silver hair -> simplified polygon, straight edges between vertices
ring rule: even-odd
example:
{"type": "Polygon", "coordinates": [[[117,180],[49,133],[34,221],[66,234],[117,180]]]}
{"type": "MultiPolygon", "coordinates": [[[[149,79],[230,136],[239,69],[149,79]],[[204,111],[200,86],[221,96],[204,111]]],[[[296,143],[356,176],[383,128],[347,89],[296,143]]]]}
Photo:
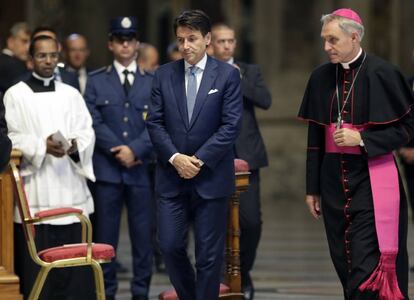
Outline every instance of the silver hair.
{"type": "Polygon", "coordinates": [[[346,33],[350,35],[353,33],[357,33],[359,42],[361,42],[363,38],[364,34],[364,26],[361,24],[347,18],[346,18],[332,14],[326,14],[321,16],[321,23],[326,24],[337,19],[339,27],[346,33]]]}
{"type": "Polygon", "coordinates": [[[24,31],[26,33],[30,35],[30,30],[28,24],[24,22],[20,22],[13,24],[9,31],[9,37],[16,37],[20,31],[24,31]]]}

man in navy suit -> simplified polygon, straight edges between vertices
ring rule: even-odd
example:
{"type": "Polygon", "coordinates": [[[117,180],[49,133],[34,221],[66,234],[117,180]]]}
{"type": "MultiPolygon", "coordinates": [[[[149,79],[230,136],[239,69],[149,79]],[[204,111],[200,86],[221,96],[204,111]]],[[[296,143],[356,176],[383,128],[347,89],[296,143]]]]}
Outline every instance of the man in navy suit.
{"type": "MultiPolygon", "coordinates": [[[[139,72],[135,61],[138,44],[137,37],[136,19],[132,17],[119,17],[111,21],[108,46],[114,57],[114,64],[91,73],[86,86],[85,99],[92,116],[96,137],[95,151],[93,159],[94,169],[97,181],[94,185],[95,215],[95,225],[96,241],[110,244],[116,248],[118,243],[121,213],[124,203],[127,208],[128,220],[133,259],[133,278],[131,282],[131,290],[134,300],[143,300],[148,299],[149,286],[152,273],[152,248],[151,231],[153,211],[153,207],[148,169],[148,164],[151,158],[152,146],[145,123],[151,92],[152,76],[139,72]]],[[[116,269],[114,261],[104,266],[105,288],[108,299],[114,299],[117,289],[116,269]]]]}
{"type": "Polygon", "coordinates": [[[207,56],[206,49],[210,42],[210,20],[204,12],[197,10],[184,11],[175,21],[174,26],[178,47],[183,59],[161,66],[155,73],[150,110],[147,126],[158,157],[158,163],[156,173],[156,191],[159,196],[159,227],[160,247],[163,254],[169,276],[180,300],[210,300],[218,298],[221,268],[223,260],[226,230],[227,200],[234,190],[234,143],[240,129],[242,112],[242,100],[240,90],[240,73],[236,68],[207,56]],[[191,223],[194,227],[196,270],[193,269],[186,252],[188,230],[191,223]]]}
{"type": "Polygon", "coordinates": [[[265,83],[262,75],[258,66],[237,61],[234,58],[237,42],[234,29],[225,24],[215,24],[212,28],[212,40],[211,44],[214,51],[214,57],[219,60],[229,63],[239,69],[242,76],[241,83],[241,91],[243,98],[243,110],[242,127],[239,135],[235,143],[235,153],[237,157],[247,161],[250,167],[249,184],[248,190],[240,195],[240,227],[241,231],[240,242],[240,255],[242,286],[242,290],[246,299],[250,300],[254,300],[254,288],[250,273],[253,267],[260,239],[262,226],[260,192],[260,169],[268,165],[268,160],[265,146],[256,117],[255,108],[268,109],[271,105],[272,100],[270,92],[265,83]]]}

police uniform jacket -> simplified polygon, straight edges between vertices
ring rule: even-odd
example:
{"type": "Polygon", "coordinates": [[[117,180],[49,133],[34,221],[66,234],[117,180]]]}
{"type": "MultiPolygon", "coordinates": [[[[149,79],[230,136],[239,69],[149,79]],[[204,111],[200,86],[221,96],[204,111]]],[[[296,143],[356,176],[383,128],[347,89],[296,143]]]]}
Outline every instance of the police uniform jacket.
{"type": "Polygon", "coordinates": [[[152,76],[146,73],[135,72],[133,84],[127,96],[115,69],[112,65],[90,73],[85,92],[85,99],[93,120],[93,126],[95,130],[96,140],[94,155],[93,159],[94,169],[97,180],[112,183],[122,183],[130,185],[149,185],[148,171],[146,165],[151,158],[152,146],[146,127],[145,121],[151,94],[152,76]],[[144,165],[137,165],[129,169],[122,166],[116,159],[110,148],[120,145],[128,145],[134,153],[136,158],[143,161],[144,165]]]}

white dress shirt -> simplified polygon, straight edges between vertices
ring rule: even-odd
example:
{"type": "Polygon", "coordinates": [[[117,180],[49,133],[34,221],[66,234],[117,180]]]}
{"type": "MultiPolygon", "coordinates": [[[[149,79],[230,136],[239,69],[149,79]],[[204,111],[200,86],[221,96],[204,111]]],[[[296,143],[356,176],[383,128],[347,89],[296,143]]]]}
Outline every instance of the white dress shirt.
{"type": "Polygon", "coordinates": [[[126,67],[119,63],[118,61],[114,60],[114,63],[113,63],[119,77],[122,85],[124,84],[125,80],[125,75],[123,74],[124,70],[129,70],[127,71],[134,73],[132,74],[128,74],[128,80],[131,86],[133,85],[134,79],[134,74],[136,74],[137,69],[137,65],[135,60],[134,60],[126,67]]]}

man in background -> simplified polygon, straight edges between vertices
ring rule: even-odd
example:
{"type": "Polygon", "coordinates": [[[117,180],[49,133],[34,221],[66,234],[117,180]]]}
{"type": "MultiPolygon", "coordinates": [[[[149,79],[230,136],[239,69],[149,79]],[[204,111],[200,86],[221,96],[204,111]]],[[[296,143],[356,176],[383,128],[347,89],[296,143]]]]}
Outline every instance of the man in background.
{"type": "Polygon", "coordinates": [[[86,38],[82,35],[77,33],[73,33],[68,36],[65,41],[64,46],[65,68],[68,71],[73,73],[77,76],[80,90],[81,94],[83,95],[85,91],[87,79],[87,75],[88,71],[86,66],[88,58],[90,54],[86,38]]]}
{"type": "Polygon", "coordinates": [[[138,55],[137,62],[139,68],[141,72],[146,72],[152,74],[153,74],[158,67],[159,65],[159,55],[158,51],[153,45],[146,43],[140,43],[138,51],[138,55]]]}
{"type": "MultiPolygon", "coordinates": [[[[27,80],[19,82],[8,89],[4,97],[9,135],[14,147],[22,152],[21,172],[30,210],[33,215],[40,211],[65,207],[80,208],[87,217],[94,211],[93,201],[85,179],[95,180],[92,165],[92,156],[95,139],[91,117],[80,93],[69,85],[56,81],[53,74],[59,56],[57,40],[47,36],[40,36],[32,40],[29,51],[33,67],[33,71],[27,80]],[[60,143],[54,140],[53,135],[59,131],[68,142],[68,150],[60,143]]],[[[92,272],[89,267],[53,269],[43,289],[41,299],[78,299],[87,300],[94,297],[94,288],[92,272]]],[[[79,243],[82,232],[78,217],[69,217],[44,221],[34,225],[36,229],[36,244],[39,250],[74,243],[79,243]]],[[[26,300],[32,288],[40,267],[30,258],[18,211],[15,210],[15,258],[16,272],[20,278],[20,288],[26,300]]]]}
{"type": "MultiPolygon", "coordinates": [[[[136,63],[136,56],[139,43],[137,39],[137,20],[133,17],[118,17],[111,20],[109,34],[108,48],[112,52],[114,60],[111,65],[90,73],[85,93],[85,99],[92,116],[97,139],[94,155],[94,168],[97,180],[93,186],[95,205],[94,226],[96,241],[112,245],[116,250],[118,243],[122,208],[126,205],[132,251],[133,277],[131,281],[131,292],[134,300],[148,300],[149,287],[152,274],[152,242],[151,237],[154,212],[148,165],[152,157],[152,146],[145,123],[151,95],[152,76],[146,73],[140,73],[136,63]]],[[[115,299],[118,286],[115,261],[103,266],[105,283],[106,300],[115,299]]]]}
{"type": "Polygon", "coordinates": [[[179,50],[178,51],[177,41],[176,43],[175,41],[170,44],[169,45],[167,49],[167,56],[169,60],[170,61],[174,61],[178,60],[182,58],[182,56],[179,50]]]}
{"type": "Polygon", "coordinates": [[[18,81],[22,75],[26,73],[27,70],[26,65],[27,59],[28,61],[30,38],[30,31],[28,26],[25,22],[20,22],[15,24],[10,28],[9,35],[6,42],[6,46],[0,55],[0,93],[3,94],[11,86],[18,81]]]}
{"type": "MultiPolygon", "coordinates": [[[[54,72],[54,76],[55,80],[68,84],[79,90],[80,90],[78,79],[76,75],[66,70],[58,63],[55,68],[54,72]]],[[[61,44],[58,39],[56,31],[52,28],[47,26],[39,26],[33,30],[31,38],[32,40],[39,36],[48,36],[54,39],[58,42],[58,49],[59,57],[61,52],[62,48],[61,44]]],[[[27,79],[30,73],[29,73],[22,79],[27,79]]],[[[29,62],[29,70],[31,68],[29,62]]]]}
{"type": "Polygon", "coordinates": [[[249,164],[250,170],[249,187],[247,191],[241,194],[240,201],[240,220],[241,234],[240,241],[242,289],[245,295],[245,298],[250,300],[254,299],[254,288],[250,273],[253,267],[260,238],[262,226],[260,192],[260,168],[268,166],[268,160],[265,147],[256,118],[255,112],[255,108],[266,109],[270,108],[272,101],[271,95],[264,81],[258,66],[241,62],[234,59],[234,55],[237,43],[234,30],[226,24],[217,24],[212,27],[212,39],[211,46],[215,58],[228,63],[240,70],[241,78],[241,91],[243,98],[243,114],[241,131],[235,142],[235,147],[236,157],[246,160],[249,164]]]}

